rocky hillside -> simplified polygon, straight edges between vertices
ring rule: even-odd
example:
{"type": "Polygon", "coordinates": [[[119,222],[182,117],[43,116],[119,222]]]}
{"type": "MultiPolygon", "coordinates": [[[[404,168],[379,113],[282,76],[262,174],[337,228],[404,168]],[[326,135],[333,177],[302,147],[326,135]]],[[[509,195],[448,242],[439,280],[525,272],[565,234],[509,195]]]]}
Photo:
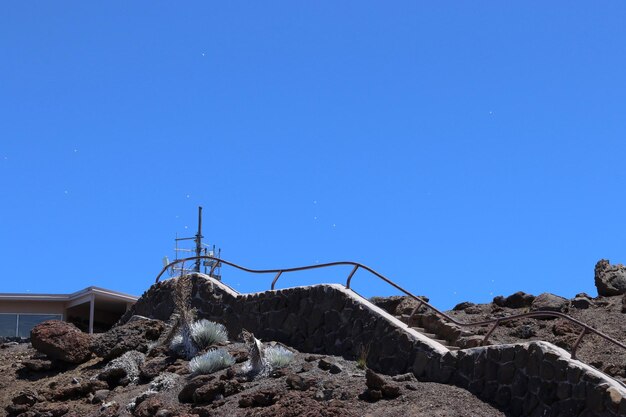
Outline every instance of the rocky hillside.
{"type": "Polygon", "coordinates": [[[411,374],[389,378],[367,373],[354,362],[332,357],[295,353],[289,366],[272,371],[269,375],[249,378],[239,372],[247,359],[247,349],[240,343],[230,343],[225,347],[240,362],[228,368],[208,375],[195,376],[190,373],[188,361],[173,357],[161,349],[145,354],[126,355],[116,364],[106,367],[111,363],[97,357],[75,366],[52,362],[27,345],[3,347],[0,351],[0,401],[9,416],[33,417],[56,416],[78,417],[93,416],[181,416],[392,416],[462,416],[467,406],[474,416],[506,416],[503,412],[483,402],[463,389],[442,384],[418,382],[411,374]]]}
{"type": "MultiPolygon", "coordinates": [[[[234,294],[201,277],[169,281],[152,287],[118,325],[106,333],[91,336],[66,323],[55,321],[43,323],[32,330],[30,343],[5,343],[0,346],[0,405],[9,417],[98,416],[419,416],[514,416],[522,415],[589,416],[626,416],[626,399],[621,388],[612,386],[542,345],[516,345],[494,350],[475,349],[488,330],[484,327],[455,328],[423,308],[413,315],[417,302],[399,296],[372,300],[381,308],[409,324],[422,335],[399,328],[400,321],[373,310],[332,286],[250,296],[234,294]],[[408,352],[393,342],[434,349],[399,363],[388,352],[408,352]],[[561,367],[574,378],[557,383],[551,363],[561,367]],[[355,329],[369,335],[370,344],[349,343],[355,329]],[[244,322],[272,335],[261,341],[244,328],[244,322]],[[344,352],[343,357],[319,354],[323,350],[344,352]],[[328,310],[311,309],[316,303],[328,303],[328,310]],[[292,319],[310,311],[295,328],[292,319]],[[443,383],[427,382],[428,371],[443,383]],[[538,356],[540,369],[529,369],[538,356]],[[410,373],[384,370],[401,369],[401,363],[410,373]],[[479,376],[468,385],[462,378],[479,376]],[[302,337],[289,334],[289,329],[296,329],[302,337]],[[374,339],[388,341],[377,347],[374,339]],[[311,302],[312,295],[323,301],[311,302]]],[[[563,311],[622,341],[626,340],[623,322],[626,314],[626,268],[601,261],[596,267],[597,298],[582,293],[569,300],[550,294],[532,295],[521,293],[495,298],[491,304],[461,303],[448,313],[461,321],[478,321],[526,311],[563,311]]],[[[494,344],[544,340],[569,349],[579,332],[560,319],[524,319],[498,328],[489,339],[494,344]]],[[[579,357],[618,380],[626,378],[626,358],[625,353],[590,336],[581,343],[579,357]]]]}
{"type": "MultiPolygon", "coordinates": [[[[611,265],[608,260],[601,260],[596,264],[594,280],[598,293],[595,297],[581,292],[571,299],[548,293],[536,295],[519,292],[506,296],[496,296],[490,304],[476,304],[468,301],[460,303],[445,313],[461,322],[466,323],[477,322],[505,317],[526,312],[551,311],[564,313],[595,328],[621,342],[626,344],[626,267],[622,265],[611,265]]],[[[547,341],[570,352],[581,331],[580,327],[566,320],[558,318],[525,319],[502,323],[490,336],[488,341],[492,344],[521,343],[536,340],[547,341]]],[[[586,335],[577,350],[577,357],[581,360],[625,383],[626,383],[626,350],[620,348],[595,335],[586,335]]],[[[421,309],[414,319],[419,326],[452,347],[469,347],[481,342],[491,326],[464,327],[460,329],[456,326],[447,325],[440,317],[425,309],[421,309]]],[[[407,297],[374,298],[375,303],[397,317],[405,321],[418,303],[407,297]]]]}

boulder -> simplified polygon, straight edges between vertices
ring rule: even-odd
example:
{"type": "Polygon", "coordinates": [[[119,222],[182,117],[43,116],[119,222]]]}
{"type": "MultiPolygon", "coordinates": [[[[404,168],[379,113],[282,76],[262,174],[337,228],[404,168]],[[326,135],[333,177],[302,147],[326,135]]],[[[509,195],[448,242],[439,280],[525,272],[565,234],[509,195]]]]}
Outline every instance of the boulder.
{"type": "Polygon", "coordinates": [[[310,386],[314,385],[315,381],[311,379],[306,379],[299,375],[295,374],[289,374],[286,379],[286,384],[290,389],[304,391],[309,390],[310,386]]]}
{"type": "Polygon", "coordinates": [[[384,379],[379,375],[373,371],[367,368],[366,373],[366,384],[367,388],[375,390],[382,390],[382,388],[385,384],[386,383],[384,379]]]}
{"type": "Polygon", "coordinates": [[[495,297],[494,297],[492,301],[492,303],[500,307],[504,307],[505,306],[506,298],[503,296],[499,295],[495,297]]]}
{"type": "Polygon", "coordinates": [[[549,293],[542,293],[534,299],[531,305],[531,311],[541,311],[564,312],[567,310],[569,304],[568,300],[562,297],[549,293]]]}
{"type": "Polygon", "coordinates": [[[580,309],[587,309],[592,305],[592,301],[590,299],[583,297],[575,297],[575,298],[571,300],[571,305],[573,308],[580,309]]]}
{"type": "Polygon", "coordinates": [[[475,306],[477,304],[470,302],[467,301],[459,303],[453,307],[453,311],[462,311],[467,309],[467,308],[475,306]]]}
{"type": "Polygon", "coordinates": [[[494,304],[500,307],[506,307],[516,309],[521,308],[530,307],[536,297],[521,291],[517,292],[506,297],[500,296],[496,296],[493,300],[493,304],[494,304]]]}
{"type": "Polygon", "coordinates": [[[377,401],[382,398],[391,399],[398,397],[401,394],[399,386],[395,383],[389,382],[382,377],[371,370],[367,368],[366,373],[366,391],[362,394],[362,398],[371,401],[377,401]]]}
{"type": "Polygon", "coordinates": [[[595,285],[600,296],[612,296],[626,294],[626,266],[619,264],[615,265],[611,265],[608,260],[602,259],[595,265],[595,285]]]}
{"type": "Polygon", "coordinates": [[[77,364],[86,362],[91,356],[90,346],[92,342],[92,337],[88,334],[84,333],[72,324],[56,320],[51,320],[39,324],[33,328],[30,335],[32,346],[38,351],[47,355],[50,359],[77,364]]]}
{"type": "Polygon", "coordinates": [[[163,402],[158,398],[152,396],[143,401],[137,406],[133,412],[133,416],[138,417],[151,417],[155,415],[159,410],[163,409],[163,402]]]}
{"type": "Polygon", "coordinates": [[[201,387],[206,385],[215,379],[215,375],[199,375],[192,378],[182,389],[178,394],[178,398],[179,402],[184,403],[192,403],[194,394],[197,389],[201,387]]]}
{"type": "Polygon", "coordinates": [[[149,342],[157,340],[165,328],[165,324],[159,320],[154,320],[139,316],[133,316],[127,323],[113,328],[105,333],[97,335],[94,339],[91,348],[92,352],[99,356],[107,360],[116,358],[129,351],[138,351],[143,353],[147,352],[149,342]]]}
{"type": "Polygon", "coordinates": [[[521,291],[515,293],[508,296],[505,301],[505,306],[511,308],[515,309],[519,308],[530,307],[534,300],[535,300],[535,296],[521,291]]]}

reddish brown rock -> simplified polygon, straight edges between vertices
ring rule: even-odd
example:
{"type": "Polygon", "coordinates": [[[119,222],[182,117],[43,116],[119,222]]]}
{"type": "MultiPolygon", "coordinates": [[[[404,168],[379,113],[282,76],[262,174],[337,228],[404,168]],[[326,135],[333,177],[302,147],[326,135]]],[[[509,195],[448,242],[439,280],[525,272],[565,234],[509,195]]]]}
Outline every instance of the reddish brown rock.
{"type": "Polygon", "coordinates": [[[56,320],[51,320],[38,324],[31,332],[31,342],[33,347],[39,351],[47,355],[50,359],[59,360],[65,362],[79,364],[87,361],[91,356],[90,346],[92,342],[92,337],[88,334],[84,333],[72,324],[56,320]]]}
{"type": "Polygon", "coordinates": [[[133,415],[137,417],[150,417],[155,416],[158,411],[163,408],[163,404],[161,400],[153,396],[154,397],[150,397],[144,401],[133,411],[133,415]]]}

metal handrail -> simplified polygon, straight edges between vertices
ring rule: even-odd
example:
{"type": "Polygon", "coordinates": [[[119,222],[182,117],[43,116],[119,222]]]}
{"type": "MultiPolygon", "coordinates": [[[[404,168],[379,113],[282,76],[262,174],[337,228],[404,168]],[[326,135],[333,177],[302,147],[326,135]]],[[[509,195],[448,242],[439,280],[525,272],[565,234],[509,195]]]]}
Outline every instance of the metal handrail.
{"type": "Polygon", "coordinates": [[[372,274],[418,302],[410,317],[409,322],[422,306],[425,306],[446,320],[458,326],[463,327],[493,325],[483,339],[482,345],[486,344],[491,335],[499,325],[505,322],[526,318],[541,317],[558,317],[569,321],[581,327],[582,330],[572,347],[571,354],[572,359],[575,359],[578,346],[586,334],[593,333],[626,350],[626,345],[596,329],[564,313],[549,311],[539,311],[516,314],[504,317],[476,322],[467,323],[461,322],[441,311],[427,302],[401,287],[383,275],[363,264],[351,261],[342,261],[280,269],[266,269],[262,270],[247,268],[213,256],[196,256],[176,260],[163,267],[155,279],[156,284],[163,274],[173,265],[199,259],[208,259],[216,261],[209,274],[212,275],[215,265],[224,264],[249,273],[265,274],[272,273],[276,274],[271,284],[271,290],[275,290],[275,285],[280,276],[286,272],[293,272],[337,266],[349,265],[353,267],[346,281],[345,289],[350,289],[351,280],[359,268],[366,270],[372,274]]]}

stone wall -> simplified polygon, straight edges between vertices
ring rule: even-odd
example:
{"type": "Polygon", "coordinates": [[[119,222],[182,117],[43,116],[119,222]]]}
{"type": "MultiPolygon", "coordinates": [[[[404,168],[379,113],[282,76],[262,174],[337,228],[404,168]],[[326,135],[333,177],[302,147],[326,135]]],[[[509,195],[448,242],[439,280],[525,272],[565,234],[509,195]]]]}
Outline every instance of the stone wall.
{"type": "MultiPolygon", "coordinates": [[[[292,288],[248,294],[239,294],[222,283],[201,275],[194,275],[193,280],[192,306],[198,310],[198,317],[223,323],[229,331],[231,339],[235,338],[244,327],[262,340],[280,342],[304,352],[329,354],[355,359],[367,352],[367,364],[371,369],[389,374],[405,373],[411,371],[417,363],[422,374],[429,378],[434,377],[439,359],[449,350],[440,344],[409,328],[397,319],[341,285],[322,285],[292,288]]],[[[167,320],[173,311],[174,281],[170,280],[154,285],[122,319],[122,323],[135,314],[163,320],[167,320]]]]}
{"type": "Polygon", "coordinates": [[[454,384],[463,388],[490,402],[494,403],[514,416],[560,416],[564,417],[579,416],[591,417],[596,416],[626,416],[626,389],[621,384],[604,374],[577,360],[572,360],[569,353],[547,342],[530,342],[525,344],[489,346],[468,349],[445,355],[442,359],[440,381],[454,384]]]}
{"type": "MultiPolygon", "coordinates": [[[[563,417],[626,416],[626,388],[604,374],[570,357],[569,353],[547,342],[533,342],[522,344],[479,347],[454,352],[410,328],[397,319],[341,285],[322,285],[292,288],[249,294],[240,294],[222,283],[201,275],[195,275],[193,279],[192,307],[197,309],[199,317],[222,323],[228,328],[232,340],[244,328],[252,332],[259,338],[266,341],[278,341],[304,352],[338,355],[351,359],[359,358],[364,350],[368,350],[367,364],[372,370],[388,374],[412,372],[421,380],[453,384],[466,389],[489,402],[496,404],[514,416],[559,416],[563,417]]],[[[136,314],[167,321],[174,309],[174,279],[153,285],[120,321],[124,322],[136,314]]]]}

